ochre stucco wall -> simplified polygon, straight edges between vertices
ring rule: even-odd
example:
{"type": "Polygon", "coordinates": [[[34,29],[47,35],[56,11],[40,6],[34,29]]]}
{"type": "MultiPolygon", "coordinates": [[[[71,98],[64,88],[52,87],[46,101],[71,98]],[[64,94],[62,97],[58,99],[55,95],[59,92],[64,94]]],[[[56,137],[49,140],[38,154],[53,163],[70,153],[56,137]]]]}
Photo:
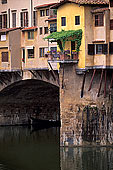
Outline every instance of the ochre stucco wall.
{"type": "MultiPolygon", "coordinates": [[[[81,68],[85,68],[85,8],[84,6],[80,6],[77,4],[69,3],[67,3],[63,5],[58,8],[57,15],[57,31],[61,31],[62,29],[65,30],[75,30],[82,29],[83,32],[81,45],[79,55],[79,60],[78,67],[81,68]],[[80,16],[80,25],[75,25],[75,16],[80,16]],[[61,26],[61,17],[66,17],[66,26],[61,26]]],[[[71,42],[66,42],[65,48],[66,50],[71,48],[71,42]]]]}

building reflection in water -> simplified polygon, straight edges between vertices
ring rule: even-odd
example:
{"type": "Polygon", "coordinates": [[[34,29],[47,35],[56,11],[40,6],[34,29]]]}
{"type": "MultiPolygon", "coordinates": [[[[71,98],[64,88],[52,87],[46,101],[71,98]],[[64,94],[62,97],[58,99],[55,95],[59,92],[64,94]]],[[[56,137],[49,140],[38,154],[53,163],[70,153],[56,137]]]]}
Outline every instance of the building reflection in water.
{"type": "Polygon", "coordinates": [[[59,128],[53,128],[45,129],[38,131],[31,131],[31,129],[19,127],[1,127],[0,130],[0,170],[112,170],[113,168],[113,148],[109,147],[90,147],[64,148],[59,146],[60,141],[59,132],[60,132],[59,128]]]}
{"type": "Polygon", "coordinates": [[[113,148],[109,147],[78,147],[76,148],[61,148],[61,170],[112,170],[113,168],[113,148]]]}

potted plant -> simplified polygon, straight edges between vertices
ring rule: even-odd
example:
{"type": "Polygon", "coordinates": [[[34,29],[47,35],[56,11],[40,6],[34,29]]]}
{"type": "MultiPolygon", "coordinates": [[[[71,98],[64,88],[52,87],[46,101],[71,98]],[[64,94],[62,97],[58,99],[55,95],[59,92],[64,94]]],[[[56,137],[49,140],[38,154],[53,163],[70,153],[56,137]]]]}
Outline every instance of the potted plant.
{"type": "Polygon", "coordinates": [[[65,49],[64,54],[70,54],[70,50],[66,50],[65,49]]]}

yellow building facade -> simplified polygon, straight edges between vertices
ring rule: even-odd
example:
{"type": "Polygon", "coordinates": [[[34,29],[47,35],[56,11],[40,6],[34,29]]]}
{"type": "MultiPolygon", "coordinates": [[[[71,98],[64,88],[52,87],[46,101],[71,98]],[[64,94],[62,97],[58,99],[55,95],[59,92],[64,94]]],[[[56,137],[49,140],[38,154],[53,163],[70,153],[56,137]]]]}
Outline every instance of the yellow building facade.
{"type": "MultiPolygon", "coordinates": [[[[66,31],[71,30],[75,30],[82,29],[83,33],[82,34],[82,40],[80,48],[79,56],[79,60],[78,67],[81,68],[85,68],[85,33],[84,35],[85,29],[85,19],[84,10],[84,6],[80,6],[80,8],[78,4],[70,3],[65,3],[65,4],[59,7],[57,11],[57,31],[65,30],[66,31]],[[66,17],[66,26],[61,26],[61,19],[62,17],[66,17]],[[79,16],[80,18],[80,23],[79,25],[75,25],[75,16],[79,16]]],[[[71,50],[71,41],[67,41],[65,45],[65,50],[71,50]]]]}

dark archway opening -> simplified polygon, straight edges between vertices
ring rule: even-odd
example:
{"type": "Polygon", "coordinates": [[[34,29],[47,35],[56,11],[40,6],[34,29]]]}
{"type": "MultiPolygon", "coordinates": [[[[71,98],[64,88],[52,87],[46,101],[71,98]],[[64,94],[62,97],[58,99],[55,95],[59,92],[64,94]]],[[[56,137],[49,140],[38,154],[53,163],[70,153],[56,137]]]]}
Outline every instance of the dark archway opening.
{"type": "Polygon", "coordinates": [[[60,120],[60,113],[59,94],[59,89],[58,87],[48,83],[42,81],[36,80],[26,80],[15,83],[9,86],[0,92],[0,117],[1,115],[0,121],[0,125],[16,125],[25,124],[28,122],[28,118],[32,116],[33,117],[40,119],[47,120],[60,120]]]}

